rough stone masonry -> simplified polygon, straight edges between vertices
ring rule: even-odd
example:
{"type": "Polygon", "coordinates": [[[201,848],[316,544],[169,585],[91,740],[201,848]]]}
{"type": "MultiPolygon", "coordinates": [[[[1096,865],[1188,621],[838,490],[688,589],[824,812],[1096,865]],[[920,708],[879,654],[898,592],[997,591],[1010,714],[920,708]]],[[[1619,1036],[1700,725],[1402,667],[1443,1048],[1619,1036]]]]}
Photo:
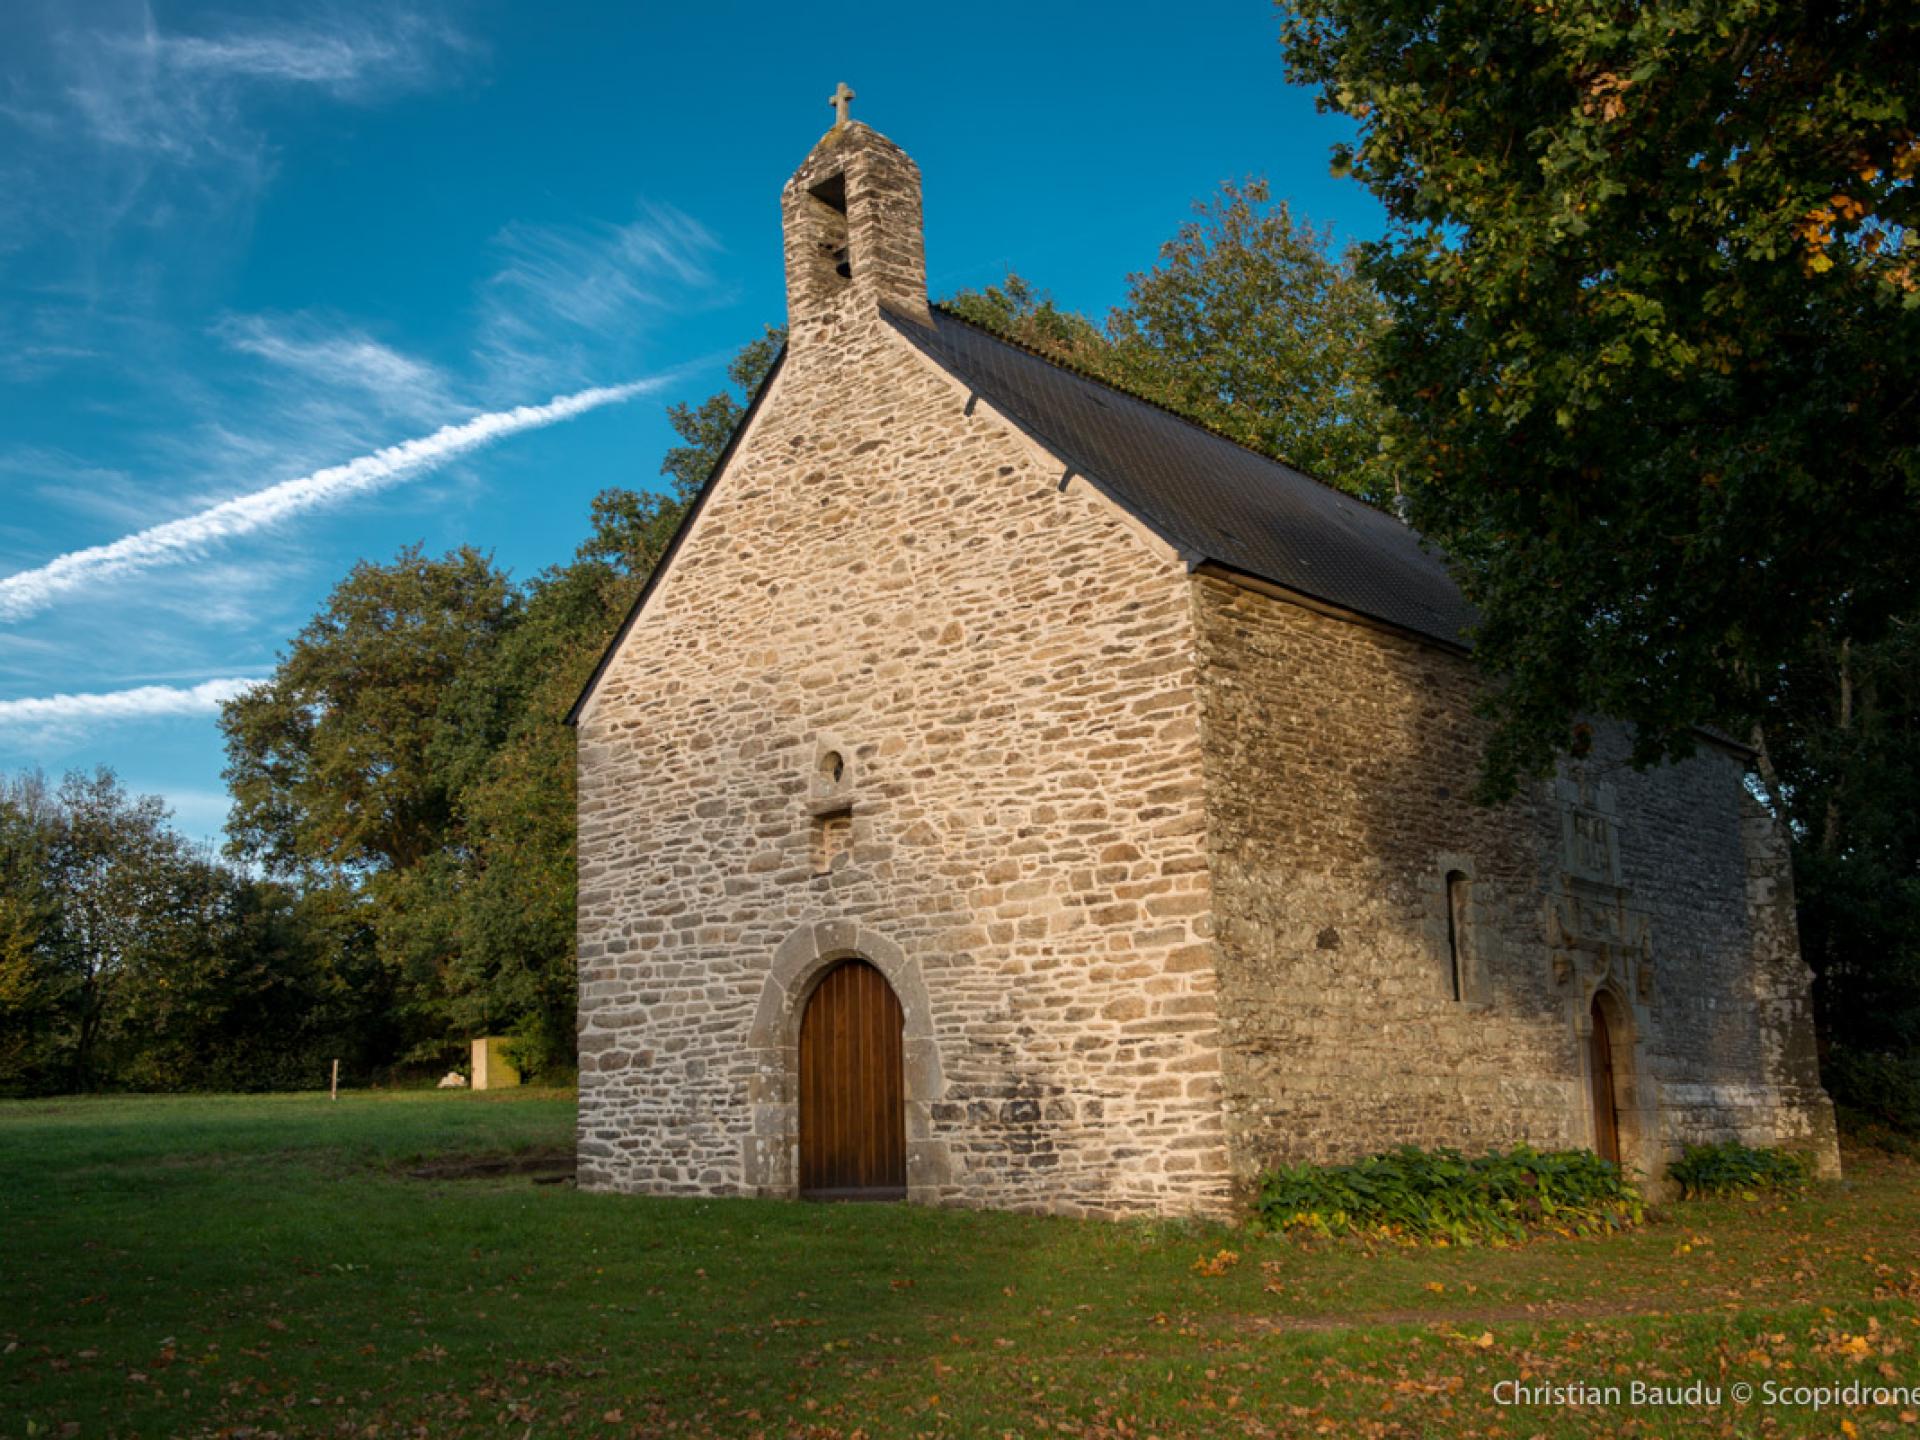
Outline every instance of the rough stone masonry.
{"type": "MultiPolygon", "coordinates": [[[[1830,1174],[1837,1166],[1831,1107],[1819,1088],[1785,852],[1745,788],[1746,756],[1723,745],[1656,773],[1633,772],[1607,733],[1593,757],[1500,809],[1474,805],[1476,676],[1463,648],[1217,563],[1048,440],[1047,426],[938,361],[935,331],[960,326],[927,305],[917,169],[899,147],[852,121],[825,135],[782,192],[790,335],[783,359],[576,711],[579,760],[580,1179],[589,1188],[689,1195],[794,1195],[800,1179],[799,1031],[816,983],[854,957],[877,967],[900,1000],[908,1199],[1096,1215],[1226,1211],[1275,1160],[1351,1158],[1393,1145],[1595,1144],[1593,1016],[1606,1017],[1622,1161],[1654,1181],[1686,1141],[1730,1137],[1807,1147],[1830,1174]]],[[[1076,404],[1140,405],[1077,378],[1076,404]]]]}

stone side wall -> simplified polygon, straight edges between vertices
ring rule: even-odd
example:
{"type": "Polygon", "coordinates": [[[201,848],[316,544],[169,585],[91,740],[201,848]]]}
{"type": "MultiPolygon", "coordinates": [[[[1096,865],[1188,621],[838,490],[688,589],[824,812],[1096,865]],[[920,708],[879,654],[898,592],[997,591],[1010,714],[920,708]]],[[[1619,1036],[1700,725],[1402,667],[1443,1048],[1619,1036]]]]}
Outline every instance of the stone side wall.
{"type": "Polygon", "coordinates": [[[1808,1144],[1833,1164],[1831,1112],[1809,1068],[1807,977],[1781,897],[1785,858],[1759,843],[1737,756],[1716,750],[1646,775],[1626,766],[1618,736],[1603,735],[1590,760],[1504,808],[1472,804],[1480,734],[1471,663],[1442,649],[1301,607],[1206,573],[1195,579],[1227,1123],[1235,1180],[1243,1186],[1274,1160],[1338,1161],[1402,1143],[1475,1148],[1524,1140],[1549,1148],[1592,1144],[1587,1019],[1596,990],[1612,1005],[1625,1159],[1653,1178],[1686,1140],[1713,1138],[1808,1144]],[[1468,877],[1462,998],[1453,998],[1446,901],[1448,871],[1468,877]]]}
{"type": "Polygon", "coordinates": [[[1181,562],[1081,483],[1063,488],[1059,469],[925,362],[867,306],[812,309],[771,395],[580,719],[580,1178],[587,1187],[681,1194],[791,1194],[795,1185],[793,1047],[808,987],[839,956],[865,954],[891,978],[907,1009],[910,1198],[924,1201],[1099,1214],[1220,1208],[1226,1198],[1190,586],[1181,562]],[[844,842],[817,829],[816,814],[851,807],[844,842]],[[847,765],[837,782],[822,761],[831,751],[847,765]]]}

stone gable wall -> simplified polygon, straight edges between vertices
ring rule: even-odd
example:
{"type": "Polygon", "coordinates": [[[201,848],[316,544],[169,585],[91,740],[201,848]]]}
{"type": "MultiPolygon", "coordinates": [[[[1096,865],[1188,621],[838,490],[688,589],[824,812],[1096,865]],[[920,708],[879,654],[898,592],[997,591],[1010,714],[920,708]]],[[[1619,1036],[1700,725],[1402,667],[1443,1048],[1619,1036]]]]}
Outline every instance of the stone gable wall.
{"type": "Polygon", "coordinates": [[[580,719],[580,1178],[587,1187],[675,1194],[791,1194],[795,1185],[793,1047],[808,986],[835,957],[865,954],[891,979],[907,1010],[909,1185],[914,1200],[1097,1214],[1218,1209],[1226,1198],[1190,583],[1178,559],[1060,469],[924,361],[869,307],[814,310],[751,429],[580,719]],[[816,811],[851,806],[845,839],[816,833],[816,811]],[[821,768],[829,750],[846,758],[840,782],[821,768]],[[826,874],[815,873],[824,844],[841,847],[826,874]]]}
{"type": "Polygon", "coordinates": [[[1793,935],[1786,863],[1744,790],[1742,761],[1720,749],[1645,775],[1626,766],[1619,735],[1603,734],[1592,760],[1500,809],[1472,804],[1481,724],[1471,715],[1477,680],[1464,657],[1205,575],[1195,579],[1226,1110],[1234,1176],[1242,1187],[1274,1160],[1341,1161],[1402,1143],[1476,1148],[1525,1140],[1546,1148],[1592,1144],[1586,1015],[1597,988],[1618,1004],[1615,1042],[1625,1159],[1651,1178],[1689,1141],[1728,1138],[1804,1145],[1835,1167],[1831,1112],[1812,1068],[1806,970],[1793,935]],[[1463,998],[1453,999],[1446,898],[1447,871],[1468,877],[1463,998]]]}

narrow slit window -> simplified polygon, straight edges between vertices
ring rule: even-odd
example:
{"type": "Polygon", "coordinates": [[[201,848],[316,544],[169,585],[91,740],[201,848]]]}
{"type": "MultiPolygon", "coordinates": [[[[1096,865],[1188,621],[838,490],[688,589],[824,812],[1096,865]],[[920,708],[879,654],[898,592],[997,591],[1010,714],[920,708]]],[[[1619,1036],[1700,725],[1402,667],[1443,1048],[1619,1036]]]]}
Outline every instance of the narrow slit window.
{"type": "Polygon", "coordinates": [[[1469,939],[1471,883],[1465,873],[1456,870],[1447,872],[1445,880],[1447,915],[1448,986],[1451,1000],[1460,1001],[1465,994],[1466,956],[1469,939]]]}

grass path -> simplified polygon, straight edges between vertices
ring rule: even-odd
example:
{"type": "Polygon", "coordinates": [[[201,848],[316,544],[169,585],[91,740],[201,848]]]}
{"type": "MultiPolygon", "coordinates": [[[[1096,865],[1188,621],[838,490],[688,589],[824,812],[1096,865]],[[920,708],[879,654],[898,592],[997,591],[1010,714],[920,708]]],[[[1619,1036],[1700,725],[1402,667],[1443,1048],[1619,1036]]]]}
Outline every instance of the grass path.
{"type": "Polygon", "coordinates": [[[571,1135],[570,1095],[510,1093],[94,1099],[0,1106],[0,1436],[513,1436],[709,1434],[828,1437],[1066,1435],[1920,1436],[1920,1405],[1735,1404],[1731,1385],[1920,1385],[1920,1167],[1854,1155],[1851,1180],[1795,1203],[1689,1204],[1627,1237],[1469,1250],[1312,1246],[1186,1223],[1101,1224],[972,1212],[586,1195],[519,1175],[419,1180],[408,1173],[482,1156],[550,1152],[571,1135]],[[1723,1387],[1718,1406],[1499,1405],[1496,1382],[1723,1387]],[[1207,1275],[1194,1262],[1234,1252],[1207,1275]]]}

